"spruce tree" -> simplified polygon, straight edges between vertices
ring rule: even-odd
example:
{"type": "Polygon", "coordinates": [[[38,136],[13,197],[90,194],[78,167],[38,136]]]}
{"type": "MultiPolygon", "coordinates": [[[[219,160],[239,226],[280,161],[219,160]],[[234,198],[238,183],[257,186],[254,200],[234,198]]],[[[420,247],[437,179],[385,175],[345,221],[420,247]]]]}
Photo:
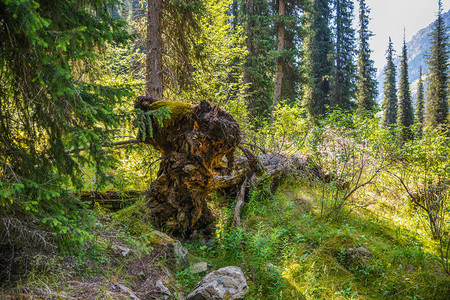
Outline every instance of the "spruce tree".
{"type": "Polygon", "coordinates": [[[330,79],[332,71],[332,63],[331,59],[333,52],[332,38],[329,23],[331,15],[329,3],[329,0],[314,0],[313,5],[313,10],[307,13],[306,18],[308,35],[304,44],[306,73],[308,74],[308,79],[304,93],[303,105],[306,107],[309,117],[313,119],[319,118],[325,114],[327,107],[331,105],[330,98],[330,79]]]}
{"type": "Polygon", "coordinates": [[[346,110],[350,110],[353,105],[352,100],[355,93],[355,75],[356,71],[355,60],[355,31],[352,27],[353,19],[353,1],[349,0],[334,0],[335,18],[334,38],[335,50],[335,60],[332,89],[332,97],[331,101],[333,106],[337,106],[342,109],[346,110]]]}
{"type": "Polygon", "coordinates": [[[401,139],[405,141],[413,138],[412,131],[410,127],[414,122],[414,116],[413,112],[411,94],[409,86],[408,64],[407,49],[405,38],[404,35],[402,54],[400,65],[400,73],[398,99],[398,106],[397,123],[401,130],[401,139]]]}
{"type": "Polygon", "coordinates": [[[287,103],[295,103],[298,99],[299,90],[303,79],[302,76],[302,62],[297,58],[301,57],[301,49],[299,46],[303,41],[305,33],[302,26],[300,16],[307,7],[307,0],[291,0],[286,2],[286,10],[285,23],[286,29],[284,50],[282,54],[283,58],[282,60],[283,66],[283,75],[281,96],[281,100],[287,103]]]}
{"type": "Polygon", "coordinates": [[[159,100],[163,99],[163,78],[162,39],[162,27],[161,29],[163,7],[162,9],[162,0],[148,0],[147,7],[147,37],[146,41],[147,43],[146,66],[145,89],[145,94],[159,100]]]}
{"type": "MultiPolygon", "coordinates": [[[[23,223],[19,221],[8,230],[14,232],[20,227],[21,232],[29,232],[30,240],[35,232],[58,231],[63,234],[53,237],[58,240],[82,238],[81,228],[90,222],[83,213],[85,207],[68,190],[82,187],[80,170],[87,166],[95,173],[97,185],[107,181],[105,169],[111,166],[111,156],[101,147],[110,145],[117,132],[118,122],[127,115],[119,117],[115,109],[122,99],[133,97],[130,92],[102,85],[88,76],[94,70],[98,71],[99,55],[108,43],[125,43],[128,36],[122,21],[112,18],[108,11],[117,2],[105,0],[65,1],[54,0],[36,1],[11,0],[0,2],[0,172],[0,217],[7,215],[22,219],[23,223]],[[84,147],[86,155],[80,154],[79,147],[84,147]]],[[[43,241],[51,235],[44,234],[43,241]]]]}
{"type": "Polygon", "coordinates": [[[246,84],[246,98],[250,114],[257,125],[259,119],[266,119],[270,116],[270,112],[273,104],[273,77],[274,61],[267,54],[275,49],[276,42],[270,6],[267,0],[249,0],[244,3],[244,17],[246,24],[246,29],[247,37],[246,41],[248,53],[244,67],[244,84],[246,84]]]}
{"type": "Polygon", "coordinates": [[[376,69],[373,60],[370,59],[371,51],[369,44],[369,40],[372,34],[368,28],[370,8],[366,5],[365,0],[359,0],[359,29],[358,31],[359,35],[358,39],[359,43],[357,66],[357,86],[356,99],[358,107],[357,109],[359,114],[362,115],[367,113],[374,114],[377,108],[377,104],[375,100],[377,95],[376,69]]]}
{"type": "Polygon", "coordinates": [[[300,55],[297,45],[300,45],[302,33],[299,16],[301,11],[306,5],[304,0],[279,0],[274,2],[275,6],[278,12],[274,19],[277,27],[277,38],[276,65],[273,104],[274,106],[281,101],[286,101],[292,104],[297,99],[298,87],[300,80],[300,71],[298,59],[300,55]]]}
{"type": "Polygon", "coordinates": [[[389,36],[389,42],[387,52],[387,63],[384,72],[385,77],[384,81],[383,90],[384,95],[382,104],[383,114],[383,126],[387,128],[391,127],[397,123],[397,100],[396,77],[396,68],[394,64],[393,57],[393,53],[394,51],[392,42],[389,36]]]}
{"type": "Polygon", "coordinates": [[[448,87],[448,39],[447,30],[442,15],[442,2],[439,0],[438,16],[434,23],[434,27],[431,36],[431,52],[428,58],[427,62],[429,66],[429,74],[428,78],[429,82],[427,90],[426,107],[426,124],[430,126],[435,127],[446,124],[448,116],[448,95],[447,91],[448,87]]]}
{"type": "Polygon", "coordinates": [[[422,67],[420,67],[419,74],[419,80],[418,84],[417,97],[415,115],[415,123],[419,124],[417,125],[418,135],[420,136],[422,135],[424,119],[424,89],[422,77],[422,67]]]}

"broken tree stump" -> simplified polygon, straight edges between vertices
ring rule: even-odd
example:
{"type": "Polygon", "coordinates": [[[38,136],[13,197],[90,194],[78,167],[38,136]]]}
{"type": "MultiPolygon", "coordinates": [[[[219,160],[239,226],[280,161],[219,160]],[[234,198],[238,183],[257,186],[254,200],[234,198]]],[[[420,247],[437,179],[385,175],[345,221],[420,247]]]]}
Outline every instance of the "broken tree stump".
{"type": "Polygon", "coordinates": [[[308,158],[275,153],[256,155],[240,145],[241,140],[239,125],[229,113],[204,101],[196,105],[173,101],[156,101],[150,97],[138,97],[135,107],[145,112],[165,107],[171,111],[171,118],[163,121],[163,127],[154,119],[150,129],[146,120],[143,120],[147,132],[138,134],[141,141],[151,145],[160,151],[162,156],[156,180],[152,182],[148,194],[150,206],[156,226],[178,235],[187,235],[196,230],[209,234],[213,228],[214,217],[206,202],[207,196],[214,190],[232,188],[239,190],[238,197],[239,206],[235,210],[235,219],[238,224],[240,219],[240,211],[243,205],[246,186],[254,186],[265,177],[276,184],[287,175],[307,176],[324,180],[325,176],[320,168],[308,158]],[[234,158],[234,150],[239,147],[245,156],[234,158]]]}
{"type": "Polygon", "coordinates": [[[162,127],[155,121],[151,122],[152,131],[140,136],[145,136],[143,142],[151,145],[161,152],[162,158],[156,180],[152,182],[148,195],[151,210],[155,221],[158,226],[176,234],[188,234],[195,230],[210,230],[214,220],[213,215],[206,203],[206,198],[215,186],[215,178],[220,175],[230,174],[233,165],[234,157],[234,151],[240,143],[240,130],[239,125],[230,114],[216,106],[204,101],[196,105],[173,101],[154,101],[149,97],[139,97],[135,107],[144,111],[153,110],[165,107],[171,111],[171,119],[165,119],[162,127]],[[228,164],[226,168],[221,165],[221,161],[224,156],[228,159],[228,164]]]}

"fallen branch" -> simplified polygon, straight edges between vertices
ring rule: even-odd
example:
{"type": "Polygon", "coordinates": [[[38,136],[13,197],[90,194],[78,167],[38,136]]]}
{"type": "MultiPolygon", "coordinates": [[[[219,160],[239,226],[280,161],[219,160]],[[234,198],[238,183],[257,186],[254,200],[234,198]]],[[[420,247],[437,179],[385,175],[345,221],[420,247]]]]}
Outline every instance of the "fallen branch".
{"type": "MultiPolygon", "coordinates": [[[[107,146],[109,147],[114,146],[119,146],[131,144],[137,144],[141,142],[139,139],[133,139],[131,140],[127,140],[115,142],[114,142],[107,146]]],[[[87,147],[81,147],[68,150],[65,152],[69,154],[76,152],[84,151],[91,148],[93,146],[89,146],[87,147]]]]}
{"type": "Polygon", "coordinates": [[[234,219],[236,226],[240,226],[241,224],[241,220],[240,216],[241,210],[245,202],[244,203],[245,195],[245,190],[247,182],[247,179],[245,179],[240,188],[238,192],[236,197],[237,203],[235,208],[234,219]]]}

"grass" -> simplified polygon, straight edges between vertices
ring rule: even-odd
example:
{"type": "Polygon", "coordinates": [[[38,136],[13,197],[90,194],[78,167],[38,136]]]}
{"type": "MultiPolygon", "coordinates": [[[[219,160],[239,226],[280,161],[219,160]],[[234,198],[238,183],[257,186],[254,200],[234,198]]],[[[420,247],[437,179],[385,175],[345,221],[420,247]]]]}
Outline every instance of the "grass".
{"type": "Polygon", "coordinates": [[[231,265],[241,266],[248,278],[250,290],[245,299],[446,299],[450,292],[450,279],[442,270],[436,250],[436,243],[431,241],[418,226],[417,218],[405,209],[401,211],[384,212],[377,215],[374,209],[363,209],[345,210],[335,218],[325,219],[320,217],[321,203],[320,199],[321,189],[310,182],[289,181],[277,189],[275,194],[270,194],[270,184],[262,185],[252,192],[242,214],[242,228],[237,228],[231,223],[233,207],[223,207],[215,206],[220,219],[218,223],[217,244],[209,247],[194,241],[185,244],[191,252],[212,264],[216,268],[231,265]],[[350,257],[347,249],[363,247],[369,251],[370,257],[363,259],[350,257]]]}
{"type": "MultiPolygon", "coordinates": [[[[450,277],[443,272],[436,251],[437,243],[432,240],[420,222],[421,216],[404,203],[389,197],[390,190],[379,194],[369,190],[365,191],[368,195],[381,197],[364,208],[346,208],[335,217],[326,219],[320,216],[322,190],[320,184],[304,181],[288,180],[274,192],[269,181],[264,181],[250,192],[242,213],[242,227],[236,227],[232,222],[235,203],[225,195],[215,194],[211,199],[211,206],[218,217],[216,235],[212,244],[200,235],[199,239],[182,241],[189,250],[190,265],[200,261],[206,261],[212,270],[231,265],[241,266],[246,276],[250,289],[245,299],[428,299],[446,299],[450,292],[450,277]],[[349,250],[364,247],[369,254],[365,256],[353,256],[349,250]]],[[[126,299],[127,295],[112,289],[113,284],[122,284],[134,289],[154,281],[158,278],[165,278],[172,293],[171,299],[177,299],[188,294],[205,274],[192,274],[188,266],[176,265],[171,255],[151,232],[152,226],[145,200],[141,199],[133,205],[114,214],[101,210],[97,212],[99,234],[78,253],[71,255],[36,255],[33,259],[32,271],[18,283],[12,293],[23,295],[28,293],[36,298],[47,296],[56,298],[76,295],[80,290],[93,299],[126,299]],[[118,244],[133,249],[133,255],[125,258],[118,256],[114,249],[118,244]],[[144,272],[159,275],[141,281],[137,274],[143,261],[144,272]]]]}

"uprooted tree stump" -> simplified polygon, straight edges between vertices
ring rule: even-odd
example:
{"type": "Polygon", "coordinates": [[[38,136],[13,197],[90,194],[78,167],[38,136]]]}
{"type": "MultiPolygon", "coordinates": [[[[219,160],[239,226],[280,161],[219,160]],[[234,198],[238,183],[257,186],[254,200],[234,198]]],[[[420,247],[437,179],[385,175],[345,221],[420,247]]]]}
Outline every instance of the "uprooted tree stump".
{"type": "Polygon", "coordinates": [[[139,134],[142,142],[152,145],[161,152],[162,158],[156,180],[152,182],[148,193],[150,206],[156,225],[175,234],[185,235],[197,231],[210,233],[214,222],[214,217],[207,205],[206,198],[214,190],[228,188],[232,188],[237,191],[237,204],[235,214],[235,221],[239,226],[240,218],[240,210],[243,204],[246,186],[255,186],[263,177],[275,182],[289,174],[306,175],[324,179],[325,177],[321,170],[310,159],[276,153],[256,155],[240,145],[241,138],[239,125],[229,113],[204,101],[197,105],[193,105],[182,102],[168,101],[156,101],[149,97],[139,97],[135,107],[144,111],[155,110],[166,106],[171,112],[171,118],[164,120],[162,127],[155,119],[151,125],[152,135],[145,123],[148,132],[139,134]],[[238,148],[245,154],[241,157],[234,159],[234,151],[238,148]]]}
{"type": "Polygon", "coordinates": [[[234,151],[240,143],[240,130],[239,125],[229,113],[204,101],[197,105],[173,101],[154,101],[149,97],[139,97],[135,107],[144,111],[155,110],[166,106],[171,112],[171,119],[165,119],[161,127],[156,120],[152,122],[152,135],[148,131],[143,142],[152,145],[161,152],[162,158],[156,180],[152,182],[149,192],[151,210],[157,225],[176,234],[188,234],[195,230],[210,230],[214,220],[213,215],[206,202],[206,198],[214,187],[216,177],[231,172],[234,156],[234,151]],[[228,158],[228,166],[222,166],[220,162],[224,156],[228,158]]]}

